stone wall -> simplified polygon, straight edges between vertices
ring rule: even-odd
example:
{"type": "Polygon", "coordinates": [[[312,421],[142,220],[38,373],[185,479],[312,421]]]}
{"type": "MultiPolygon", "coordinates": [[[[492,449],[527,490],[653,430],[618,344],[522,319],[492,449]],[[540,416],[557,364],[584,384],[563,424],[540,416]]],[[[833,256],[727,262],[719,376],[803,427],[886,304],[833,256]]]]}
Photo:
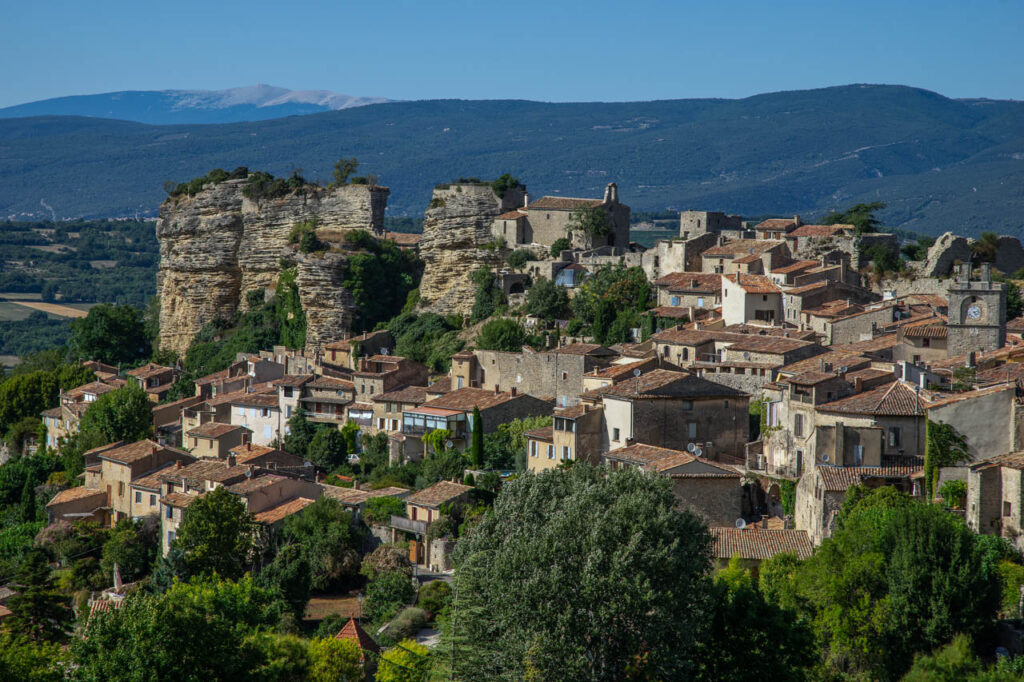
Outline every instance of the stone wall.
{"type": "Polygon", "coordinates": [[[420,256],[424,263],[424,273],[420,286],[420,311],[442,314],[469,315],[473,305],[475,289],[471,274],[480,267],[497,267],[503,262],[502,250],[484,248],[492,240],[491,227],[495,217],[502,212],[502,204],[489,185],[467,184],[454,184],[446,187],[435,188],[430,206],[426,212],[423,236],[420,242],[420,256]]]}
{"type": "Polygon", "coordinates": [[[736,478],[700,478],[672,477],[673,492],[680,507],[690,509],[703,518],[709,526],[732,526],[741,515],[742,494],[743,490],[736,478]]]}
{"type": "MultiPolygon", "coordinates": [[[[253,201],[243,195],[246,180],[238,179],[209,186],[196,195],[168,198],[160,207],[156,230],[161,252],[158,288],[161,304],[160,347],[183,355],[194,336],[205,324],[219,318],[228,319],[240,308],[245,309],[247,293],[274,285],[282,256],[292,256],[287,237],[295,223],[316,218],[319,223],[318,234],[324,239],[339,239],[349,230],[364,229],[380,235],[388,188],[363,185],[352,185],[334,188],[309,187],[282,197],[253,201]]],[[[337,314],[322,334],[333,334],[341,329],[337,314]]],[[[315,322],[311,325],[314,338],[321,333],[315,322]]],[[[307,272],[307,279],[324,277],[307,272]]],[[[336,296],[330,305],[338,305],[342,302],[336,296]]]]}

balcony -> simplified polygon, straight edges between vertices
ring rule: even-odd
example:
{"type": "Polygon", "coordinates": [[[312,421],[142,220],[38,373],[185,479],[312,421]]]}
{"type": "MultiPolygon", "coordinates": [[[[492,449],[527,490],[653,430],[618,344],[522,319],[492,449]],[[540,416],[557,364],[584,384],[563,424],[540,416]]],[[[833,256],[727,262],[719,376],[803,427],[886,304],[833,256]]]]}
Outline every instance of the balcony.
{"type": "Polygon", "coordinates": [[[427,531],[428,523],[424,521],[414,520],[399,516],[391,516],[390,526],[395,529],[417,534],[421,535],[425,535],[427,531]]]}

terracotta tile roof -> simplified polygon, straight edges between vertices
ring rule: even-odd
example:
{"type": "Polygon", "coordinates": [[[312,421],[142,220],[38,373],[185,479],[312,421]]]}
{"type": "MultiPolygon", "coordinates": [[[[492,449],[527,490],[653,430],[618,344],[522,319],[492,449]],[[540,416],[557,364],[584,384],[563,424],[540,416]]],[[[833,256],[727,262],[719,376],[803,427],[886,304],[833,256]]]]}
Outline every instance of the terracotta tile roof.
{"type": "Polygon", "coordinates": [[[494,391],[480,388],[466,387],[449,392],[423,404],[423,407],[440,408],[461,411],[470,411],[475,407],[486,409],[514,399],[510,392],[495,393],[494,391]]]}
{"type": "Polygon", "coordinates": [[[548,426],[524,432],[524,436],[528,439],[547,442],[549,443],[553,442],[553,427],[548,426]]]}
{"type": "Polygon", "coordinates": [[[376,653],[380,651],[380,647],[352,616],[343,627],[335,636],[335,639],[346,639],[356,644],[361,651],[370,651],[376,653]]]}
{"type": "Polygon", "coordinates": [[[1015,391],[1015,383],[1001,383],[983,388],[956,393],[952,393],[925,391],[922,392],[922,400],[926,408],[930,409],[968,400],[975,399],[1003,392],[1015,391]]]}
{"type": "Polygon", "coordinates": [[[269,524],[277,523],[287,517],[299,512],[306,507],[314,503],[314,500],[307,498],[299,497],[253,515],[253,519],[258,523],[269,524]]]}
{"type": "Polygon", "coordinates": [[[809,269],[818,266],[818,261],[812,260],[800,260],[787,265],[775,268],[771,270],[771,274],[789,274],[809,269]]]}
{"type": "Polygon", "coordinates": [[[1015,333],[1024,333],[1024,316],[1016,318],[1007,321],[1006,328],[1008,332],[1015,333]]]}
{"type": "Polygon", "coordinates": [[[829,465],[817,465],[814,470],[821,476],[824,489],[830,492],[843,492],[853,485],[858,485],[866,479],[878,478],[893,479],[908,478],[915,473],[921,470],[921,467],[896,466],[884,467],[841,467],[829,465]]]}
{"type": "Polygon", "coordinates": [[[275,474],[262,474],[229,486],[228,491],[239,495],[245,495],[276,484],[280,481],[285,480],[286,477],[275,474]]]}
{"type": "Polygon", "coordinates": [[[664,275],[653,283],[658,287],[668,287],[669,291],[681,293],[692,292],[696,293],[715,294],[719,293],[721,288],[721,275],[704,273],[688,272],[677,272],[664,275]]]}
{"type": "Polygon", "coordinates": [[[725,560],[738,556],[743,559],[763,561],[783,553],[793,553],[801,560],[809,558],[814,550],[806,531],[790,529],[771,529],[748,526],[743,529],[728,527],[713,527],[709,529],[714,541],[714,553],[717,558],[725,560]]]}
{"type": "Polygon", "coordinates": [[[543,196],[527,206],[527,210],[572,210],[583,207],[595,207],[603,204],[603,200],[599,199],[577,198],[549,196],[543,196]]]}
{"type": "Polygon", "coordinates": [[[427,392],[433,394],[445,394],[451,392],[452,389],[450,377],[444,377],[430,384],[427,388],[427,392]]]}
{"type": "Polygon", "coordinates": [[[175,371],[174,368],[158,365],[154,363],[147,363],[147,364],[127,372],[128,375],[139,379],[145,379],[165,373],[171,373],[175,371]]]}
{"type": "Polygon", "coordinates": [[[159,500],[166,505],[177,508],[186,508],[199,496],[191,493],[174,492],[163,496],[159,500]]]}
{"type": "Polygon", "coordinates": [[[751,352],[771,354],[783,354],[797,350],[817,346],[813,342],[800,339],[767,335],[763,336],[750,334],[742,336],[727,347],[729,353],[746,351],[751,352]]]}
{"type": "Polygon", "coordinates": [[[185,435],[196,437],[215,439],[235,431],[243,429],[249,430],[242,426],[215,422],[207,422],[188,431],[185,435]]]}
{"type": "Polygon", "coordinates": [[[781,289],[768,277],[762,275],[750,274],[735,274],[731,275],[724,275],[723,279],[739,286],[746,292],[752,294],[766,294],[781,293],[781,289]]]}
{"type": "Polygon", "coordinates": [[[417,492],[406,498],[406,503],[418,506],[436,508],[445,503],[455,499],[473,489],[474,487],[448,481],[441,481],[435,484],[417,492]]]}
{"type": "Polygon", "coordinates": [[[391,333],[387,330],[379,330],[369,332],[356,336],[331,342],[323,347],[328,350],[350,350],[352,342],[363,342],[378,336],[383,336],[391,333]]]}
{"type": "Polygon", "coordinates": [[[739,239],[731,241],[719,246],[714,246],[701,253],[702,257],[707,258],[731,258],[764,253],[785,243],[783,241],[767,240],[739,239]]]}
{"type": "Polygon", "coordinates": [[[230,401],[231,406],[232,405],[267,408],[278,408],[278,396],[274,393],[251,393],[235,398],[230,401]]]}
{"type": "Polygon", "coordinates": [[[694,346],[720,341],[740,341],[748,336],[739,333],[722,330],[700,330],[675,328],[656,333],[650,337],[657,343],[664,343],[694,346]]]}
{"type": "Polygon", "coordinates": [[[526,214],[518,209],[501,214],[494,219],[499,220],[517,220],[525,218],[526,214]]]}
{"type": "Polygon", "coordinates": [[[276,386],[293,387],[293,388],[300,387],[311,381],[315,378],[315,375],[309,374],[304,375],[286,375],[272,382],[272,384],[276,386]]]}
{"type": "MultiPolygon", "coordinates": [[[[691,311],[689,307],[669,306],[660,306],[646,310],[643,314],[655,317],[681,319],[689,319],[691,311]]],[[[703,309],[694,309],[695,317],[699,317],[698,311],[703,309]]]]}
{"type": "Polygon", "coordinates": [[[567,419],[575,419],[588,413],[594,411],[581,404],[579,405],[571,406],[560,408],[556,408],[553,413],[554,416],[567,419]]]}
{"type": "Polygon", "coordinates": [[[736,389],[701,378],[689,372],[679,372],[662,369],[655,369],[634,380],[628,379],[620,383],[599,388],[589,392],[601,397],[632,399],[709,398],[744,398],[746,394],[736,389]]]}
{"type": "Polygon", "coordinates": [[[748,264],[760,261],[760,254],[749,254],[749,255],[734,259],[733,262],[739,264],[748,264]]]}
{"type": "Polygon", "coordinates": [[[876,352],[895,347],[899,343],[895,334],[885,334],[885,335],[874,337],[872,339],[833,346],[835,348],[853,352],[876,352]]]}
{"type": "Polygon", "coordinates": [[[199,378],[194,381],[194,385],[204,385],[230,378],[230,367],[204,376],[199,378]]]}
{"type": "Polygon", "coordinates": [[[408,489],[396,487],[388,487],[375,490],[357,489],[325,484],[321,484],[325,495],[343,504],[351,506],[361,505],[367,500],[376,497],[390,496],[403,498],[413,491],[408,489]]]}
{"type": "Polygon", "coordinates": [[[40,416],[44,418],[55,418],[59,419],[62,415],[61,407],[56,407],[44,411],[40,413],[40,416]]]}
{"type": "Polygon", "coordinates": [[[72,399],[77,399],[87,394],[93,394],[98,396],[116,390],[116,388],[106,383],[94,381],[64,392],[62,397],[72,399]]]}
{"type": "Polygon", "coordinates": [[[549,352],[570,355],[608,356],[617,354],[608,348],[599,344],[575,343],[553,349],[549,352]]]}
{"type": "Polygon", "coordinates": [[[817,334],[811,330],[800,330],[790,326],[766,326],[743,323],[736,323],[722,327],[721,331],[754,336],[776,336],[801,340],[813,340],[817,338],[817,334]]]}
{"type": "Polygon", "coordinates": [[[206,481],[219,482],[227,485],[245,479],[250,467],[241,465],[229,466],[226,460],[208,459],[202,459],[182,467],[169,467],[158,472],[157,476],[159,480],[178,483],[183,479],[191,486],[196,487],[204,485],[206,481]]]}
{"type": "Polygon", "coordinates": [[[867,367],[853,372],[849,372],[845,375],[845,379],[851,383],[858,379],[864,382],[869,382],[887,377],[889,381],[895,379],[893,370],[880,369],[880,368],[867,367]]]}
{"type": "Polygon", "coordinates": [[[792,218],[776,218],[774,219],[766,219],[755,225],[755,230],[775,230],[795,228],[796,224],[792,218]]]}
{"type": "Polygon", "coordinates": [[[152,491],[160,489],[162,479],[161,475],[169,468],[174,466],[170,462],[167,466],[135,479],[130,482],[130,487],[152,491]]]}
{"type": "MultiPolygon", "coordinates": [[[[701,472],[701,477],[716,477],[739,478],[740,474],[736,470],[693,455],[688,452],[639,443],[638,443],[604,453],[603,458],[613,460],[630,463],[656,473],[664,472],[677,467],[696,462],[712,467],[718,471],[712,472],[701,472]]],[[[682,477],[691,477],[696,474],[683,474],[682,477]]]]}
{"type": "MultiPolygon", "coordinates": [[[[177,449],[162,446],[151,440],[144,440],[110,449],[100,452],[99,456],[104,459],[125,464],[131,464],[146,458],[161,451],[177,449]]],[[[178,450],[183,454],[187,455],[188,453],[178,450]]]]}
{"type": "Polygon", "coordinates": [[[354,390],[354,385],[352,381],[334,377],[322,376],[322,374],[306,385],[307,387],[317,389],[350,390],[354,390]]]}
{"type": "Polygon", "coordinates": [[[968,467],[972,470],[978,470],[996,467],[1000,467],[1020,470],[1024,470],[1024,452],[1006,453],[971,463],[968,467]]]}
{"type": "Polygon", "coordinates": [[[1024,365],[1018,362],[1009,362],[1005,364],[976,372],[975,379],[978,383],[984,384],[997,382],[1002,383],[1015,382],[1020,387],[1024,387],[1024,365]]]}
{"type": "Polygon", "coordinates": [[[230,453],[236,456],[236,460],[242,457],[250,458],[280,451],[268,446],[250,443],[246,443],[234,447],[229,450],[230,453]]]}
{"type": "Polygon", "coordinates": [[[828,352],[788,364],[780,369],[780,373],[794,375],[810,371],[823,371],[826,366],[831,365],[833,370],[837,371],[844,366],[849,370],[868,366],[872,360],[860,354],[833,350],[828,352]]]}
{"type": "Polygon", "coordinates": [[[821,280],[802,286],[791,288],[785,290],[785,295],[793,295],[800,296],[804,294],[816,291],[831,286],[831,282],[827,280],[821,280]]]}
{"type": "Polygon", "coordinates": [[[268,386],[264,388],[250,392],[246,389],[239,390],[221,394],[213,397],[206,400],[207,404],[211,406],[216,406],[224,404],[230,404],[239,399],[244,399],[252,395],[273,391],[272,387],[268,386]]]}
{"type": "Polygon", "coordinates": [[[870,390],[818,406],[817,410],[822,412],[852,414],[863,414],[877,416],[920,416],[924,414],[920,398],[914,388],[901,381],[895,381],[870,390]]]}
{"type": "Polygon", "coordinates": [[[788,233],[787,237],[830,237],[843,232],[850,232],[856,230],[855,226],[847,224],[837,224],[833,225],[803,225],[788,233]]]}
{"type": "Polygon", "coordinates": [[[46,505],[48,507],[79,500],[88,499],[93,497],[97,498],[97,502],[104,502],[106,498],[106,493],[101,490],[90,488],[80,487],[76,487],[59,491],[46,505]]]}
{"type": "Polygon", "coordinates": [[[936,308],[948,308],[948,298],[935,294],[910,294],[905,297],[909,300],[912,300],[929,305],[936,308]]]}
{"type": "Polygon", "coordinates": [[[583,375],[586,377],[592,377],[613,380],[632,377],[635,370],[639,369],[642,372],[657,366],[657,358],[647,358],[649,359],[640,360],[623,364],[616,364],[603,368],[596,369],[583,375]]]}
{"type": "Polygon", "coordinates": [[[806,371],[787,378],[786,381],[791,384],[799,385],[812,386],[830,380],[838,378],[835,373],[830,373],[814,371],[806,371]]]}
{"type": "Polygon", "coordinates": [[[904,336],[908,338],[928,338],[943,339],[948,337],[948,327],[943,326],[925,325],[920,326],[913,326],[905,329],[904,336]]]}

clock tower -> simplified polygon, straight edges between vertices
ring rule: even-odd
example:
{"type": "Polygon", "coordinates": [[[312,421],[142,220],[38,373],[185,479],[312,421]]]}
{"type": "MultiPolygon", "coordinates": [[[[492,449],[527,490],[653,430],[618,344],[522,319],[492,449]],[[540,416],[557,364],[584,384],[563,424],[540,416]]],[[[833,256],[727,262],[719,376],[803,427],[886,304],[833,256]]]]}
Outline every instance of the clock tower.
{"type": "Polygon", "coordinates": [[[950,357],[964,355],[972,351],[980,353],[1001,348],[1006,342],[1006,290],[1003,284],[992,281],[990,264],[981,264],[979,280],[971,281],[971,264],[962,264],[948,287],[948,327],[947,352],[950,357]]]}

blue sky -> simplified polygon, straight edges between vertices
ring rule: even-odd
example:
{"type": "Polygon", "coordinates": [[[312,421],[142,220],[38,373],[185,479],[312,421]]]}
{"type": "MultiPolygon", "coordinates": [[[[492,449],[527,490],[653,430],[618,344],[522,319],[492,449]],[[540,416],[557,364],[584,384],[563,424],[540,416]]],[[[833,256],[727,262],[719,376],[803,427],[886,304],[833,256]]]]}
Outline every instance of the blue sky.
{"type": "Polygon", "coordinates": [[[400,99],[449,98],[519,98],[548,101],[639,100],[697,97],[742,97],[758,93],[860,82],[906,84],[934,90],[951,97],[1024,98],[1024,3],[1018,0],[789,2],[708,0],[704,2],[608,1],[378,0],[288,1],[178,0],[158,3],[135,0],[57,0],[42,2],[0,0],[0,106],[59,96],[121,90],[219,88],[265,83],[295,89],[319,89],[400,99]]]}

